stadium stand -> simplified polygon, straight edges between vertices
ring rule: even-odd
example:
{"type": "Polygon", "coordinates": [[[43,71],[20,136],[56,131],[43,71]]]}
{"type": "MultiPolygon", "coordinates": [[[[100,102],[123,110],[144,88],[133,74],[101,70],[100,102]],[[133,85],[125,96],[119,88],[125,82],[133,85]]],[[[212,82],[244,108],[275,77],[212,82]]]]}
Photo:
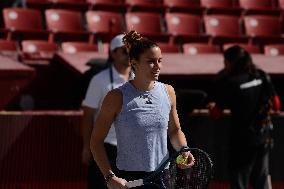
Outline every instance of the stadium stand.
{"type": "Polygon", "coordinates": [[[240,7],[244,9],[243,13],[244,15],[259,14],[264,15],[262,14],[275,15],[280,15],[280,11],[275,5],[274,0],[239,0],[239,3],[240,7]]]}
{"type": "Polygon", "coordinates": [[[87,0],[87,2],[91,5],[90,8],[92,10],[112,11],[117,12],[124,12],[126,11],[126,7],[125,0],[87,0]]]}
{"type": "Polygon", "coordinates": [[[236,4],[234,0],[217,0],[219,1],[213,0],[200,0],[200,2],[201,6],[205,8],[205,14],[227,14],[240,15],[242,11],[236,4]]]}
{"type": "Polygon", "coordinates": [[[253,43],[261,44],[278,43],[283,43],[284,39],[281,35],[282,31],[281,30],[281,21],[280,17],[265,15],[248,15],[243,17],[244,20],[245,34],[250,37],[250,41],[253,43]]]}
{"type": "Polygon", "coordinates": [[[134,29],[136,30],[143,35],[158,42],[169,42],[170,36],[170,35],[166,33],[164,27],[163,23],[163,19],[161,15],[157,13],[141,12],[127,12],[125,15],[126,23],[126,27],[128,31],[134,29]]]}
{"type": "Polygon", "coordinates": [[[17,51],[17,45],[16,41],[11,41],[0,39],[0,50],[1,52],[6,51],[17,51]]]}
{"type": "Polygon", "coordinates": [[[162,52],[167,53],[179,53],[181,52],[180,49],[179,45],[174,44],[170,43],[158,43],[159,46],[162,52]]]}
{"type": "Polygon", "coordinates": [[[171,34],[171,41],[174,43],[178,43],[180,44],[188,42],[208,42],[209,36],[204,35],[202,28],[202,21],[200,17],[200,16],[183,13],[173,13],[169,12],[165,14],[165,18],[167,27],[167,32],[171,34]]]}
{"type": "Polygon", "coordinates": [[[95,45],[87,43],[81,42],[63,42],[61,45],[62,50],[64,53],[75,54],[79,52],[96,52],[98,51],[98,47],[95,45]]]}
{"type": "Polygon", "coordinates": [[[26,0],[26,5],[28,8],[32,8],[42,10],[42,11],[46,9],[51,8],[52,4],[49,0],[26,0]]]}
{"type": "Polygon", "coordinates": [[[91,43],[93,43],[93,35],[87,31],[85,29],[83,25],[83,18],[81,14],[79,12],[70,10],[56,9],[47,9],[45,12],[45,16],[47,27],[47,28],[51,33],[52,31],[52,41],[60,42],[65,41],[87,41],[91,43]]]}
{"type": "Polygon", "coordinates": [[[268,45],[265,45],[264,48],[264,54],[270,56],[277,56],[284,55],[284,44],[272,44],[268,45]]]}
{"type": "Polygon", "coordinates": [[[26,53],[36,53],[47,52],[51,52],[55,53],[58,49],[57,44],[51,42],[39,40],[23,40],[21,44],[22,44],[22,51],[26,53]]]}
{"type": "Polygon", "coordinates": [[[192,1],[184,0],[164,0],[164,5],[167,13],[168,12],[179,12],[186,13],[199,14],[201,15],[203,11],[203,9],[200,5],[200,1],[198,0],[190,0],[192,1]]]}
{"type": "Polygon", "coordinates": [[[218,47],[210,44],[204,43],[186,43],[182,45],[183,51],[184,54],[192,55],[214,53],[220,53],[220,51],[218,47]]]}
{"type": "Polygon", "coordinates": [[[133,12],[131,11],[144,12],[164,12],[165,10],[164,3],[163,5],[163,0],[150,0],[152,1],[146,0],[126,0],[127,7],[127,11],[133,12]]]}
{"type": "Polygon", "coordinates": [[[94,34],[96,39],[105,42],[109,42],[113,36],[117,34],[122,33],[125,31],[125,23],[124,18],[122,14],[116,12],[100,11],[94,11],[90,10],[85,13],[87,24],[87,29],[94,34]]]}
{"type": "Polygon", "coordinates": [[[244,36],[242,32],[241,21],[240,17],[231,15],[206,15],[202,18],[204,19],[205,31],[206,34],[211,36],[210,41],[211,42],[215,44],[232,43],[237,43],[235,42],[244,43],[248,42],[248,37],[244,36]]]}
{"type": "Polygon", "coordinates": [[[24,8],[4,8],[3,11],[4,24],[5,28],[9,30],[8,39],[15,39],[19,40],[28,39],[48,39],[49,35],[49,32],[44,29],[42,18],[41,14],[39,10],[24,8]]]}
{"type": "Polygon", "coordinates": [[[40,40],[24,40],[21,42],[22,52],[21,58],[23,61],[34,60],[48,60],[52,59],[54,54],[57,52],[58,48],[57,44],[56,43],[40,40]]]}
{"type": "Polygon", "coordinates": [[[88,9],[89,4],[84,0],[49,0],[51,3],[52,8],[66,9],[73,10],[84,11],[88,9]]]}

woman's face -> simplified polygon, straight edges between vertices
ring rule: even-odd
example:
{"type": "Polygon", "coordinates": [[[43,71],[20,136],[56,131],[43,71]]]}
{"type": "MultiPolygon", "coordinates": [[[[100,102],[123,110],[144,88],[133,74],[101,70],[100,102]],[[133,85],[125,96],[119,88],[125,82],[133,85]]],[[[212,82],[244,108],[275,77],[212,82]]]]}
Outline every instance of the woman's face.
{"type": "Polygon", "coordinates": [[[147,50],[142,54],[140,56],[138,61],[136,60],[133,61],[134,66],[135,70],[135,76],[138,77],[139,77],[146,81],[154,81],[158,80],[159,75],[162,64],[162,56],[161,51],[159,47],[154,47],[147,50]]]}

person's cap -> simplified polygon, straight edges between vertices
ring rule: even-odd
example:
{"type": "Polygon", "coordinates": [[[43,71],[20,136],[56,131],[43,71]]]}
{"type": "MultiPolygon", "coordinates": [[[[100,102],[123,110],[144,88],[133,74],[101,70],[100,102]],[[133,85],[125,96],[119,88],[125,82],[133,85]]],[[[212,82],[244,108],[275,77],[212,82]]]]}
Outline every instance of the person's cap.
{"type": "Polygon", "coordinates": [[[112,51],[116,49],[117,48],[123,47],[124,45],[123,40],[124,34],[120,34],[118,35],[111,40],[110,45],[110,51],[112,51]]]}

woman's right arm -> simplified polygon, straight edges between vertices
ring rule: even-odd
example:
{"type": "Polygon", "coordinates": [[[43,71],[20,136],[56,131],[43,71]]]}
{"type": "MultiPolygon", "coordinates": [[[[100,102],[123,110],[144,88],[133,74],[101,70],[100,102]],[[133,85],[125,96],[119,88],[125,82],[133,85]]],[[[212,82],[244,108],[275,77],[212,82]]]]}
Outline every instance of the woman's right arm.
{"type": "MultiPolygon", "coordinates": [[[[95,122],[94,128],[92,132],[90,144],[91,151],[96,162],[105,178],[109,176],[109,175],[113,173],[110,165],[104,145],[104,140],[107,135],[110,128],[117,114],[121,111],[122,103],[122,96],[121,92],[117,89],[116,89],[109,92],[104,99],[102,105],[95,122]]],[[[127,182],[123,179],[115,177],[114,175],[108,182],[108,188],[126,188],[125,183],[127,182]]]]}

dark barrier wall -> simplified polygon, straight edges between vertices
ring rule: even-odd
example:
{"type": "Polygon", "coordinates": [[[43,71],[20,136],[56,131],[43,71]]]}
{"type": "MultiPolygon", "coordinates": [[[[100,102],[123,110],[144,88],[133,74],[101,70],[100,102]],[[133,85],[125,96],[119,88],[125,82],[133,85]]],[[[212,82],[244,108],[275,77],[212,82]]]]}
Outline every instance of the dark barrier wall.
{"type": "MultiPolygon", "coordinates": [[[[81,144],[79,128],[82,112],[78,111],[45,111],[41,112],[0,112],[0,189],[82,189],[86,187],[86,168],[81,163],[81,144]]],[[[186,123],[182,126],[188,138],[189,144],[203,149],[209,153],[214,163],[214,183],[213,181],[209,189],[228,189],[228,184],[227,180],[228,176],[226,167],[227,161],[227,145],[228,117],[216,120],[210,118],[206,115],[202,114],[194,114],[187,118],[186,123]]],[[[283,162],[284,156],[284,148],[281,146],[284,144],[283,133],[284,116],[278,116],[273,119],[275,126],[275,147],[272,152],[271,173],[274,189],[284,189],[284,166],[283,162]]]]}
{"type": "Polygon", "coordinates": [[[81,112],[62,112],[31,112],[27,113],[13,112],[0,112],[0,188],[19,188],[44,188],[43,185],[47,188],[78,188],[79,185],[84,186],[86,175],[86,168],[81,165],[81,142],[79,133],[79,127],[81,116],[81,112]]]}

